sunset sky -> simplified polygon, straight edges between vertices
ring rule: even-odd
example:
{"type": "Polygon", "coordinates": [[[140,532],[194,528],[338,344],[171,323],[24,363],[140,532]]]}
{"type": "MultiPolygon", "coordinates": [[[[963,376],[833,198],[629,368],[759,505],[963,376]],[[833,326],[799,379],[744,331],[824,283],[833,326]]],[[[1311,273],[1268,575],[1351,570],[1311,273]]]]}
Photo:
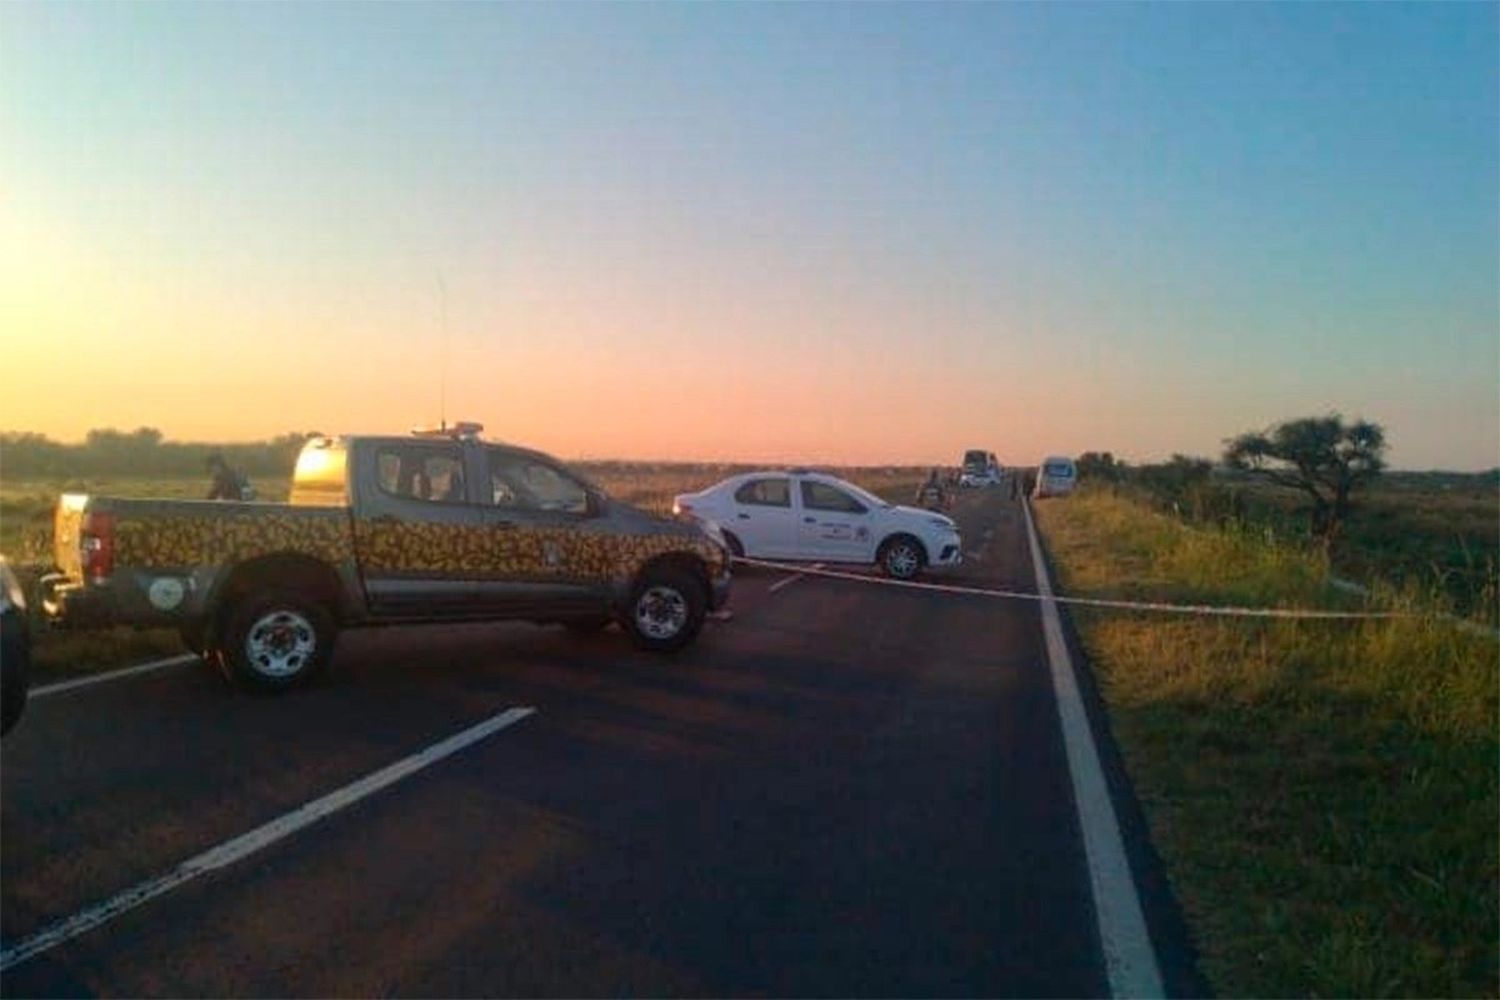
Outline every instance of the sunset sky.
{"type": "Polygon", "coordinates": [[[1474,469],[1500,465],[1500,27],[1496,4],[828,5],[78,5],[0,4],[0,427],[77,440],[91,427],[152,425],[174,439],[247,440],[294,430],[399,431],[438,419],[445,369],[447,417],[482,420],[491,435],[574,457],[954,464],[968,447],[991,449],[1006,463],[1101,449],[1141,462],[1179,452],[1217,456],[1223,438],[1290,417],[1338,411],[1384,423],[1396,467],[1474,469]]]}

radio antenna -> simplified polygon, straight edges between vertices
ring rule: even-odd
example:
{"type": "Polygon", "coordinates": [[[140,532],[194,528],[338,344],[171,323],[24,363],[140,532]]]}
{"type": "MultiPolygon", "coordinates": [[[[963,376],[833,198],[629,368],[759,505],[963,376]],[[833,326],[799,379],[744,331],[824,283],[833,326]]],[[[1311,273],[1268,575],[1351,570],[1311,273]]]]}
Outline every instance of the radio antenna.
{"type": "Polygon", "coordinates": [[[440,270],[437,277],[440,294],[441,336],[440,385],[440,428],[446,432],[446,381],[448,358],[448,301],[446,283],[440,270]]]}

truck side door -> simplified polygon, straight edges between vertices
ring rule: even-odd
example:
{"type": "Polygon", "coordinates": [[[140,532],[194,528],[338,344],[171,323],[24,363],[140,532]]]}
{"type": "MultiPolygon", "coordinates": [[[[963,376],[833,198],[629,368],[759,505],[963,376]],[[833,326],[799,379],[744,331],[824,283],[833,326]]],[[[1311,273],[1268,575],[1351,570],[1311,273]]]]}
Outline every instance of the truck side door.
{"type": "Polygon", "coordinates": [[[530,615],[543,618],[556,614],[601,613],[609,608],[608,575],[600,570],[597,550],[604,540],[592,529],[597,513],[588,488],[558,464],[535,452],[490,445],[484,449],[486,469],[480,507],[484,530],[481,565],[482,577],[475,585],[479,599],[487,613],[506,617],[530,615]]]}
{"type": "Polygon", "coordinates": [[[352,514],[356,550],[371,611],[384,616],[459,617],[476,612],[478,602],[470,556],[476,534],[482,529],[480,508],[470,501],[465,446],[458,441],[417,441],[405,442],[371,442],[356,455],[356,493],[352,514]]]}

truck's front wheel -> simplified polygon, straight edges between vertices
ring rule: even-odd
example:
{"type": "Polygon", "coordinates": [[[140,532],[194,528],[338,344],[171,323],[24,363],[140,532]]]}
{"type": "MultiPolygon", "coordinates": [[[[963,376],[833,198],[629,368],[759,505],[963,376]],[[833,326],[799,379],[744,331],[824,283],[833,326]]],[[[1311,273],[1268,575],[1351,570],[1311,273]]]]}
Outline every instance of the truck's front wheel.
{"type": "Polygon", "coordinates": [[[707,594],[704,586],[695,574],[676,567],[661,567],[647,570],[634,585],[628,606],[621,615],[621,622],[638,647],[659,652],[675,651],[689,644],[701,629],[707,610],[707,594]]]}
{"type": "Polygon", "coordinates": [[[293,590],[248,596],[231,609],[222,632],[219,659],[227,677],[237,685],[251,690],[271,692],[285,690],[304,681],[329,662],[337,634],[337,626],[328,610],[314,599],[293,590]]]}

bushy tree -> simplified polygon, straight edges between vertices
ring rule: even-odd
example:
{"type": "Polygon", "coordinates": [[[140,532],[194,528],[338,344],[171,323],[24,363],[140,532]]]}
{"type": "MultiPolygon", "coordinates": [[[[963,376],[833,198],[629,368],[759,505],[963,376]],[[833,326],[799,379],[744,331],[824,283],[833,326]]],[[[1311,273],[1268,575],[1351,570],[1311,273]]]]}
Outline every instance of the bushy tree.
{"type": "Polygon", "coordinates": [[[1328,546],[1335,540],[1351,509],[1353,492],[1370,482],[1385,468],[1384,455],[1386,444],[1381,426],[1361,419],[1347,424],[1338,413],[1326,416],[1302,418],[1281,423],[1266,431],[1245,433],[1226,441],[1224,461],[1231,468],[1247,471],[1269,482],[1301,491],[1311,499],[1310,526],[1313,534],[1328,546]]]}
{"type": "Polygon", "coordinates": [[[1089,451],[1079,456],[1075,464],[1080,480],[1096,480],[1108,482],[1117,482],[1122,478],[1125,466],[1123,462],[1117,462],[1111,452],[1097,452],[1089,451]]]}

